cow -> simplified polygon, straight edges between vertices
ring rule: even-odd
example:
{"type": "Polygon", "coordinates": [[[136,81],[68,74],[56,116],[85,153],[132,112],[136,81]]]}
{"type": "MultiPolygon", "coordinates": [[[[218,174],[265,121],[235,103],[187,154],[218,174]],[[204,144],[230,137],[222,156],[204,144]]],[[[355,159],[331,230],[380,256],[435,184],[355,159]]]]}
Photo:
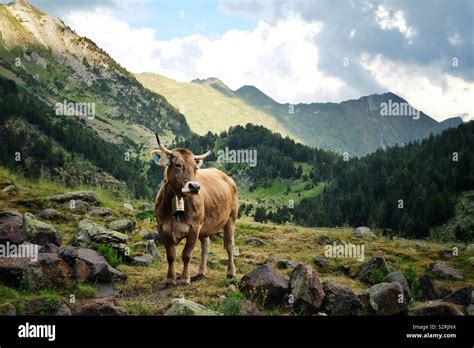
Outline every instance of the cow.
{"type": "Polygon", "coordinates": [[[180,280],[185,284],[190,284],[191,279],[189,269],[189,264],[193,250],[199,238],[201,246],[201,260],[198,275],[192,279],[205,278],[207,273],[207,262],[210,237],[223,230],[224,246],[228,256],[227,278],[234,278],[236,271],[234,263],[234,230],[238,212],[238,202],[237,187],[234,180],[216,168],[200,169],[204,160],[213,152],[209,151],[202,155],[194,155],[189,149],[181,148],[167,149],[160,141],[156,133],[159,149],[150,152],[151,156],[157,164],[165,167],[163,180],[155,201],[155,214],[158,226],[159,238],[166,250],[168,265],[166,285],[176,285],[176,277],[174,265],[176,254],[175,248],[182,239],[187,239],[182,253],[183,269],[180,280]]]}

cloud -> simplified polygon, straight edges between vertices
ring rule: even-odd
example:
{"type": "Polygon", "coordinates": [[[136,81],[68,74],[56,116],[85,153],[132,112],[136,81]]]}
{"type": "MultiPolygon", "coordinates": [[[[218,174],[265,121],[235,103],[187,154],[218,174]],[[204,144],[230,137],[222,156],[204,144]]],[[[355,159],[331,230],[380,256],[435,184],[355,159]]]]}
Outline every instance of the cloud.
{"type": "Polygon", "coordinates": [[[410,39],[416,34],[416,30],[412,27],[408,26],[402,10],[394,11],[393,12],[389,9],[380,4],[375,12],[377,22],[383,30],[388,30],[397,29],[405,38],[410,39]]]}

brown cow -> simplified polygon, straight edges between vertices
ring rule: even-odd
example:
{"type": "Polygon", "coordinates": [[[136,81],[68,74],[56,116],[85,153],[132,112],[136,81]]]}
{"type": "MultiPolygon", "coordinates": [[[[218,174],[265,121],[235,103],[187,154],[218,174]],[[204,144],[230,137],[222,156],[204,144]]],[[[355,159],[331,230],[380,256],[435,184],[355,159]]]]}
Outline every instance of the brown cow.
{"type": "Polygon", "coordinates": [[[204,159],[210,155],[210,151],[203,155],[197,156],[185,148],[177,148],[170,150],[163,146],[156,134],[156,136],[160,150],[153,150],[150,154],[159,165],[165,166],[164,179],[155,201],[155,213],[158,225],[159,237],[166,249],[168,265],[167,283],[176,285],[176,278],[174,264],[176,253],[175,246],[183,239],[187,239],[182,253],[183,271],[181,278],[186,284],[190,284],[189,264],[197,239],[201,241],[201,261],[197,278],[205,277],[207,272],[207,262],[210,237],[219,231],[224,230],[224,245],[228,255],[228,264],[227,277],[231,278],[235,277],[235,267],[233,258],[234,240],[234,228],[238,210],[238,201],[236,183],[224,173],[214,168],[206,169],[199,169],[204,159]],[[184,211],[176,213],[176,202],[183,204],[184,200],[184,211]]]}

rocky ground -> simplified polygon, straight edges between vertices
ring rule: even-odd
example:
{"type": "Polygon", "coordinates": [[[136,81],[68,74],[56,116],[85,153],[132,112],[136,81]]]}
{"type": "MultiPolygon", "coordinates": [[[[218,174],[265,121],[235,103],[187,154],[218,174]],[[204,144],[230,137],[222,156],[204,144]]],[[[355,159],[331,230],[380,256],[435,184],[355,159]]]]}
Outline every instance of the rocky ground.
{"type": "MultiPolygon", "coordinates": [[[[239,221],[235,234],[237,279],[226,279],[226,256],[221,233],[211,239],[208,277],[189,284],[166,288],[165,279],[167,267],[164,248],[159,244],[151,204],[114,198],[101,191],[72,190],[45,182],[32,183],[0,171],[0,245],[36,245],[39,251],[38,260],[0,257],[0,313],[4,315],[26,314],[31,315],[255,315],[473,315],[474,245],[447,244],[383,237],[367,228],[316,229],[260,224],[245,220],[239,221]],[[364,259],[325,253],[328,246],[343,246],[348,243],[364,247],[364,259]]],[[[191,275],[197,274],[200,252],[196,248],[191,266],[191,275]]],[[[182,270],[179,261],[176,270],[182,270]]]]}

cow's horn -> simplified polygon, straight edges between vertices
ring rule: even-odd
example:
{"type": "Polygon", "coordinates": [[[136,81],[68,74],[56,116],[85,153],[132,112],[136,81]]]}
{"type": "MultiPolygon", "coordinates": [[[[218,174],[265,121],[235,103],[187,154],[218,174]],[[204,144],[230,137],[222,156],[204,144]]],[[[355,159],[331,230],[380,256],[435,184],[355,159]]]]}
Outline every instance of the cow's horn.
{"type": "Polygon", "coordinates": [[[164,153],[172,155],[172,151],[168,149],[164,146],[162,145],[158,135],[159,134],[155,133],[156,139],[158,144],[160,148],[164,153]]]}
{"type": "Polygon", "coordinates": [[[205,153],[201,155],[196,155],[193,157],[197,160],[203,160],[209,156],[210,154],[211,156],[212,151],[210,150],[205,153]]]}

